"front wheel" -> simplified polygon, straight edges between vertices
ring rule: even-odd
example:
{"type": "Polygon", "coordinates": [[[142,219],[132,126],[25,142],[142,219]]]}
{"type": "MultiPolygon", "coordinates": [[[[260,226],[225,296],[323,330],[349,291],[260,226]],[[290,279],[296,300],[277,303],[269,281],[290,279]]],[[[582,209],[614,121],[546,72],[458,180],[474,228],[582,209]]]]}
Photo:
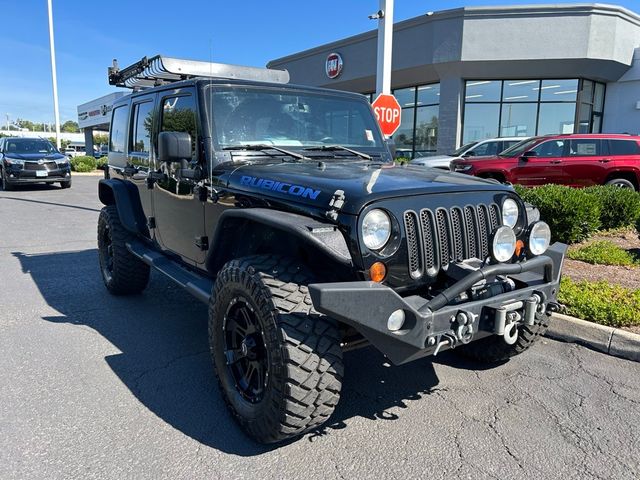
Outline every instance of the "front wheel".
{"type": "Polygon", "coordinates": [[[534,325],[530,326],[522,324],[518,326],[518,337],[514,344],[508,344],[502,336],[492,335],[466,345],[455,349],[455,351],[468,358],[484,363],[496,363],[504,361],[523,352],[529,348],[545,333],[549,326],[550,320],[550,316],[545,313],[536,313],[534,325]]]}
{"type": "Polygon", "coordinates": [[[217,278],[209,308],[209,342],[214,366],[224,398],[234,417],[247,434],[262,443],[273,443],[301,434],[324,423],[334,411],[339,399],[343,373],[342,353],[336,323],[314,311],[307,287],[311,277],[307,271],[293,260],[278,256],[260,255],[231,261],[223,267],[217,278]]]}
{"type": "Polygon", "coordinates": [[[116,205],[108,205],[101,210],[98,221],[98,249],[100,268],[105,286],[112,294],[121,295],[140,293],[148,284],[150,273],[150,267],[130,252],[126,246],[127,241],[134,240],[135,236],[125,229],[120,221],[116,205]]]}
{"type": "Polygon", "coordinates": [[[14,186],[10,183],[6,176],[5,170],[3,169],[2,168],[0,177],[2,184],[2,189],[5,191],[12,191],[14,190],[14,186]]]}
{"type": "Polygon", "coordinates": [[[60,182],[60,185],[62,189],[66,189],[70,188],[72,183],[71,179],[67,180],[69,181],[64,181],[60,182]]]}

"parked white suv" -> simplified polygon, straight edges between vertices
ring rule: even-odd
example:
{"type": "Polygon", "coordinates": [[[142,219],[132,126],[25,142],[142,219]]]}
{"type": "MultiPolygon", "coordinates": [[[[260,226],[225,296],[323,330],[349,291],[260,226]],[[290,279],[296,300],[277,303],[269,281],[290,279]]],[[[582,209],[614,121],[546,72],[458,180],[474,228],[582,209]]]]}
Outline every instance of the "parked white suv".
{"type": "Polygon", "coordinates": [[[529,138],[527,137],[502,137],[470,142],[460,147],[450,155],[441,155],[416,158],[410,161],[410,165],[418,165],[449,170],[449,165],[452,160],[457,159],[474,156],[474,157],[483,156],[494,156],[520,142],[529,138]]]}

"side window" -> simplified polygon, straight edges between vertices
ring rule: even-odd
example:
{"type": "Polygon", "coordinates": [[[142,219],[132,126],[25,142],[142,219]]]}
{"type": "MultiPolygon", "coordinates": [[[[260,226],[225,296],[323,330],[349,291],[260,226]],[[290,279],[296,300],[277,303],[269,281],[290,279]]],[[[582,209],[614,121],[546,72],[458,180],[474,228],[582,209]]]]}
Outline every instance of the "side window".
{"type": "MultiPolygon", "coordinates": [[[[519,143],[519,141],[504,141],[503,144],[502,151],[506,150],[506,149],[510,148],[517,143],[519,143]]],[[[497,152],[500,153],[502,152],[497,152]]]]}
{"type": "Polygon", "coordinates": [[[186,96],[179,96],[167,97],[163,99],[162,110],[161,131],[165,131],[186,132],[190,134],[192,145],[192,158],[196,159],[197,124],[195,98],[191,95],[186,96]]]}
{"type": "Polygon", "coordinates": [[[485,156],[496,155],[498,152],[498,142],[487,142],[482,144],[471,150],[474,156],[485,156]]]}
{"type": "Polygon", "coordinates": [[[127,105],[123,105],[113,109],[112,119],[110,133],[109,150],[112,152],[121,153],[125,153],[125,134],[127,126],[128,113],[129,109],[127,105]]]}
{"type": "Polygon", "coordinates": [[[531,150],[536,152],[538,157],[559,157],[563,156],[564,152],[565,140],[550,140],[542,143],[538,145],[531,150]]]}
{"type": "Polygon", "coordinates": [[[609,140],[609,149],[611,155],[640,155],[640,146],[637,141],[633,140],[609,140]]]}
{"type": "Polygon", "coordinates": [[[601,155],[600,140],[594,139],[577,139],[575,140],[571,140],[570,143],[569,156],[594,156],[601,155]]]}
{"type": "Polygon", "coordinates": [[[153,102],[138,103],[134,107],[134,113],[132,125],[132,132],[130,144],[130,151],[138,153],[148,154],[150,150],[150,142],[153,123],[153,102]]]}

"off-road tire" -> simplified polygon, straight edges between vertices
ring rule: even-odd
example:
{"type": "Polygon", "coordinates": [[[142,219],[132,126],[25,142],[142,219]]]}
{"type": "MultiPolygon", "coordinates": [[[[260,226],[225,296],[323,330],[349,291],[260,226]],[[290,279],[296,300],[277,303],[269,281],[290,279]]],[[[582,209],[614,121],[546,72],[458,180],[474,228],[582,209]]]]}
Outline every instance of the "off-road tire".
{"type": "Polygon", "coordinates": [[[512,345],[507,344],[501,336],[493,335],[484,338],[464,346],[455,348],[454,351],[468,358],[484,363],[495,363],[502,362],[510,358],[523,352],[532,346],[540,336],[544,335],[549,326],[551,320],[550,316],[546,314],[536,314],[535,322],[533,326],[521,325],[518,328],[518,340],[512,345]]]}
{"type": "Polygon", "coordinates": [[[72,181],[70,180],[66,181],[59,182],[62,189],[67,189],[71,187],[72,183],[72,181]]]}
{"type": "Polygon", "coordinates": [[[209,306],[209,342],[215,371],[225,401],[235,419],[249,436],[261,443],[273,443],[302,434],[323,424],[332,414],[339,400],[343,374],[343,364],[339,333],[334,321],[314,311],[307,287],[312,278],[308,270],[292,259],[273,255],[259,255],[230,261],[221,269],[214,286],[209,306]],[[226,360],[224,329],[227,312],[238,298],[248,301],[258,322],[262,327],[268,375],[263,396],[257,403],[251,403],[241,395],[226,360]]]}
{"type": "Polygon", "coordinates": [[[126,247],[126,242],[134,240],[135,236],[125,229],[120,221],[116,205],[109,205],[102,208],[98,221],[98,250],[101,274],[106,287],[112,294],[121,295],[136,294],[144,290],[148,283],[150,274],[150,267],[132,254],[126,247]],[[110,272],[107,265],[109,254],[111,258],[110,272]],[[109,240],[111,244],[111,254],[108,250],[109,240]]]}
{"type": "Polygon", "coordinates": [[[14,190],[14,186],[6,179],[6,174],[4,169],[2,169],[0,173],[1,173],[1,177],[0,180],[2,184],[2,190],[7,191],[12,191],[14,190]]]}

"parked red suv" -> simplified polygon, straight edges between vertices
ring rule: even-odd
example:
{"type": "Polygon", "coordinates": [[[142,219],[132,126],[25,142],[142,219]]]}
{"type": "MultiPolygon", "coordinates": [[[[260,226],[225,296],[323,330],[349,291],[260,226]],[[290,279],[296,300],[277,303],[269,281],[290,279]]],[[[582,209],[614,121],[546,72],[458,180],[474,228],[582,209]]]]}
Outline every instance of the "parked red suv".
{"type": "Polygon", "coordinates": [[[532,186],[554,183],[578,187],[606,184],[639,190],[640,182],[640,136],[613,134],[571,134],[567,135],[550,135],[532,138],[519,143],[495,156],[466,158],[452,161],[450,167],[452,171],[488,178],[494,178],[500,181],[532,186]]]}

